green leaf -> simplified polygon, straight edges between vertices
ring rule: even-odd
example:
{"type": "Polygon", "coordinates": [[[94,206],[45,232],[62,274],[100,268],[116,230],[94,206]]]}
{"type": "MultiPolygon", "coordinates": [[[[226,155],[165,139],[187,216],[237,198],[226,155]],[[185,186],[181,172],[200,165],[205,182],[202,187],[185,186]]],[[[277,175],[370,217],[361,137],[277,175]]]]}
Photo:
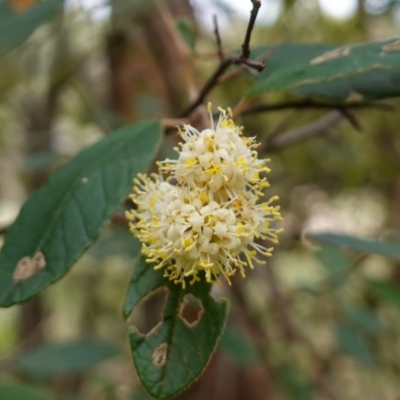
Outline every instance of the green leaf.
{"type": "Polygon", "coordinates": [[[364,330],[374,333],[381,331],[382,327],[381,323],[378,316],[373,312],[367,308],[350,306],[351,305],[344,305],[343,311],[348,320],[353,323],[357,326],[364,330]]]}
{"type": "MultiPolygon", "coordinates": [[[[400,42],[398,38],[393,38],[388,40],[336,47],[328,45],[296,44],[283,44],[272,48],[272,53],[268,58],[267,68],[260,74],[255,84],[250,89],[247,95],[253,95],[261,93],[289,89],[305,97],[320,96],[339,101],[344,101],[354,94],[361,100],[371,100],[400,95],[400,42]]],[[[270,49],[265,47],[257,50],[256,54],[265,53],[270,49]]]]}
{"type": "Polygon", "coordinates": [[[336,336],[339,343],[343,351],[357,359],[358,361],[366,366],[371,366],[374,362],[374,357],[371,352],[368,345],[358,331],[347,326],[343,325],[339,325],[336,329],[336,336]]]}
{"type": "Polygon", "coordinates": [[[400,307],[400,287],[394,284],[383,281],[371,280],[372,281],[367,281],[376,294],[385,300],[390,302],[400,307]]]}
{"type": "Polygon", "coordinates": [[[0,1],[0,55],[10,50],[19,45],[24,41],[41,25],[47,22],[53,17],[63,4],[63,0],[46,0],[40,1],[35,5],[25,10],[15,10],[10,7],[10,4],[17,4],[10,1],[4,1],[0,1]]]}
{"type": "Polygon", "coordinates": [[[315,254],[329,273],[331,278],[334,283],[339,285],[344,283],[347,277],[344,273],[347,271],[350,265],[349,262],[338,249],[330,246],[324,246],[324,247],[316,251],[315,254]]]}
{"type": "Polygon", "coordinates": [[[43,396],[35,390],[30,386],[16,383],[7,383],[1,384],[0,382],[0,399],[3,400],[47,400],[48,398],[43,396]]]}
{"type": "Polygon", "coordinates": [[[393,258],[400,260],[400,244],[376,241],[367,239],[363,239],[351,236],[327,233],[323,233],[317,234],[310,235],[310,238],[315,240],[321,243],[336,246],[343,246],[356,251],[364,253],[373,254],[377,254],[393,258]]]}
{"type": "Polygon", "coordinates": [[[241,332],[234,326],[228,325],[223,334],[221,338],[221,345],[222,349],[230,355],[237,363],[241,365],[245,365],[252,364],[258,361],[259,357],[256,350],[254,346],[251,342],[248,337],[241,332]]]}
{"type": "Polygon", "coordinates": [[[176,22],[176,27],[182,38],[189,48],[193,51],[195,47],[196,42],[195,27],[193,23],[189,20],[186,18],[179,18],[176,22]]]}
{"type": "Polygon", "coordinates": [[[287,395],[287,398],[291,400],[308,400],[312,399],[312,389],[310,385],[298,372],[291,368],[286,368],[278,374],[278,380],[279,384],[287,395]]]}
{"type": "Polygon", "coordinates": [[[125,228],[112,226],[113,227],[100,237],[90,249],[89,254],[99,260],[112,256],[119,256],[124,255],[130,257],[128,258],[136,259],[140,252],[140,242],[134,237],[130,231],[125,228]]]}
{"type": "Polygon", "coordinates": [[[318,250],[317,250],[315,254],[327,270],[329,272],[333,274],[340,273],[347,270],[349,266],[349,262],[348,261],[339,250],[330,246],[326,246],[318,250]]]}
{"type": "Polygon", "coordinates": [[[23,207],[18,217],[7,233],[5,243],[0,253],[0,306],[6,307],[30,298],[64,275],[72,265],[93,242],[101,229],[121,202],[125,199],[132,187],[132,178],[147,167],[153,156],[161,137],[161,126],[159,122],[148,121],[121,128],[92,146],[84,150],[53,174],[43,188],[33,193],[23,207]]]}
{"type": "Polygon", "coordinates": [[[146,335],[141,334],[134,326],[130,331],[130,341],[134,362],[140,379],[147,391],[154,397],[158,399],[166,399],[175,395],[190,385],[204,370],[217,344],[225,325],[228,309],[228,302],[224,299],[216,301],[209,293],[212,286],[204,281],[191,285],[187,285],[186,290],[162,277],[162,271],[157,271],[141,257],[135,267],[123,313],[128,316],[132,309],[136,305],[154,290],[163,287],[167,289],[168,295],[161,323],[146,335]],[[201,310],[196,321],[189,323],[182,314],[188,295],[193,296],[200,304],[201,310]]]}
{"type": "Polygon", "coordinates": [[[18,368],[28,374],[38,376],[50,376],[56,374],[81,372],[117,355],[117,351],[110,343],[103,340],[92,338],[86,338],[75,341],[62,343],[46,343],[18,357],[15,361],[18,368]]]}

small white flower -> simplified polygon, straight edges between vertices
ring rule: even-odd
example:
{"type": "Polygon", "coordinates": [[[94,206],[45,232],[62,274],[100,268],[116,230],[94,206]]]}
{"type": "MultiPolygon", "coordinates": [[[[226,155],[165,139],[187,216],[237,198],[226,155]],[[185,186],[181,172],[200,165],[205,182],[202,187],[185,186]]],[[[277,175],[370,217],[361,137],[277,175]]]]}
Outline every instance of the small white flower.
{"type": "Polygon", "coordinates": [[[267,240],[277,244],[279,231],[270,226],[272,221],[281,219],[278,206],[271,205],[278,199],[276,195],[267,202],[257,203],[264,187],[269,186],[265,178],[260,178],[258,173],[270,171],[264,166],[266,161],[257,159],[257,154],[253,149],[255,140],[245,138],[226,112],[222,110],[216,129],[209,129],[199,132],[186,124],[181,134],[186,143],[182,144],[178,160],[169,160],[159,163],[159,171],[168,174],[177,181],[176,186],[164,180],[160,174],[153,174],[151,178],[141,173],[135,181],[134,193],[131,197],[137,208],[126,213],[132,231],[142,243],[142,253],[147,256],[147,262],[156,264],[154,268],[163,270],[166,277],[185,286],[185,278],[189,278],[191,283],[201,279],[203,273],[207,282],[214,282],[221,273],[230,284],[230,277],[238,270],[244,278],[246,267],[254,268],[253,262],[266,263],[256,255],[270,256],[272,249],[256,243],[256,239],[267,240]]]}

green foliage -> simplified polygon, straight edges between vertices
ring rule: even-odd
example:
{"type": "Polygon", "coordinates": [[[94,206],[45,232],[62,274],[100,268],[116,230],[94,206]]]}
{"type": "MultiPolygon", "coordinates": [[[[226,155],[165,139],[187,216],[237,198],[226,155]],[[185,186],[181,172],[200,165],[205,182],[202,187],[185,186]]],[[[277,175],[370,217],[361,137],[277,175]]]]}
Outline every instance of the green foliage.
{"type": "Polygon", "coordinates": [[[40,2],[25,10],[13,10],[10,5],[15,3],[4,0],[0,2],[0,56],[19,45],[29,37],[38,27],[47,22],[59,11],[63,3],[63,0],[48,0],[40,2]]]}
{"type": "Polygon", "coordinates": [[[392,303],[400,307],[400,286],[388,282],[375,280],[372,280],[368,282],[370,286],[377,295],[383,299],[392,303]]]}
{"type": "Polygon", "coordinates": [[[248,95],[252,95],[281,90],[290,90],[304,97],[319,96],[338,101],[345,101],[355,94],[357,100],[373,100],[400,95],[400,42],[398,38],[393,38],[388,40],[336,47],[327,45],[291,44],[284,44],[269,48],[258,49],[256,53],[267,53],[270,48],[272,53],[268,60],[268,64],[255,83],[249,90],[248,95]]]}
{"type": "Polygon", "coordinates": [[[308,400],[312,399],[312,391],[310,385],[300,376],[298,372],[290,368],[286,368],[280,372],[278,379],[280,384],[287,395],[287,399],[292,400],[308,400]]]}
{"type": "Polygon", "coordinates": [[[336,329],[336,335],[338,342],[343,350],[343,351],[357,359],[361,363],[366,366],[371,366],[374,362],[374,357],[367,343],[364,338],[358,330],[346,325],[339,325],[336,329]]]}
{"type": "Polygon", "coordinates": [[[353,323],[357,327],[363,330],[373,333],[377,333],[382,330],[382,326],[379,317],[372,311],[366,308],[362,307],[357,307],[350,305],[345,305],[343,311],[349,322],[353,323]]]}
{"type": "Polygon", "coordinates": [[[188,284],[185,289],[167,280],[141,257],[135,266],[124,309],[125,316],[129,314],[134,307],[149,294],[159,288],[166,288],[168,295],[161,322],[146,335],[142,334],[134,327],[130,330],[130,341],[134,362],[140,379],[144,386],[151,395],[158,399],[167,399],[178,393],[190,385],[202,372],[206,366],[215,348],[224,328],[228,310],[228,304],[226,300],[216,301],[209,293],[212,286],[204,281],[192,285],[188,284]],[[195,320],[191,322],[185,318],[184,311],[188,295],[193,296],[200,304],[200,309],[195,320]]]}
{"type": "Polygon", "coordinates": [[[105,341],[93,338],[88,338],[75,341],[62,343],[46,343],[18,357],[16,361],[17,367],[24,372],[33,376],[49,376],[62,373],[74,373],[83,371],[96,365],[101,362],[113,357],[117,355],[117,351],[112,345],[105,341]]]}
{"type": "Polygon", "coordinates": [[[144,122],[122,128],[90,147],[82,151],[54,174],[43,188],[32,194],[22,209],[17,219],[8,231],[5,243],[0,253],[0,306],[9,306],[28,299],[62,276],[85,250],[97,237],[100,230],[118,206],[126,197],[131,189],[133,176],[145,169],[151,160],[159,142],[161,134],[161,125],[157,122],[144,122]]]}
{"type": "Polygon", "coordinates": [[[234,326],[228,325],[223,334],[221,338],[221,345],[222,349],[230,355],[238,364],[242,365],[253,364],[259,360],[259,356],[256,349],[253,344],[248,337],[241,332],[234,326]]]}
{"type": "Polygon", "coordinates": [[[43,396],[31,387],[27,385],[15,383],[0,383],[0,399],[3,400],[47,400],[48,398],[43,396]]]}
{"type": "Polygon", "coordinates": [[[178,31],[183,39],[187,45],[192,51],[195,49],[196,41],[196,36],[195,27],[191,21],[185,18],[181,18],[177,20],[176,25],[178,31]]]}
{"type": "Polygon", "coordinates": [[[345,274],[350,266],[350,263],[338,249],[330,246],[324,246],[324,247],[315,252],[315,254],[329,273],[331,278],[333,282],[339,285],[345,283],[347,278],[346,278],[345,274]]]}
{"type": "Polygon", "coordinates": [[[376,241],[372,240],[365,239],[344,235],[327,233],[318,234],[310,235],[310,237],[318,242],[330,245],[337,246],[342,246],[350,249],[356,251],[369,254],[377,254],[400,260],[400,244],[376,241]]]}

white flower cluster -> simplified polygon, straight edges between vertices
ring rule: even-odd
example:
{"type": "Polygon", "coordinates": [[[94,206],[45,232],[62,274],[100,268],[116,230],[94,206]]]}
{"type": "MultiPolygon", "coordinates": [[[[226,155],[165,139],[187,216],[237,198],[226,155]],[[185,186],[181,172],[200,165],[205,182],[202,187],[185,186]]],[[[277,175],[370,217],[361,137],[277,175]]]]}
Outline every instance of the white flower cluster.
{"type": "Polygon", "coordinates": [[[268,160],[258,160],[254,138],[248,138],[242,135],[242,129],[234,124],[230,112],[220,109],[221,114],[216,128],[211,117],[211,128],[200,132],[189,125],[184,125],[180,133],[184,141],[177,150],[179,154],[177,161],[168,159],[158,163],[159,173],[148,176],[141,173],[135,181],[134,193],[131,197],[137,208],[126,213],[132,231],[142,243],[142,253],[148,257],[147,262],[156,264],[154,269],[164,269],[164,276],[185,287],[185,278],[189,278],[191,284],[201,279],[202,274],[209,283],[216,280],[221,273],[230,284],[230,278],[237,269],[244,278],[246,267],[254,268],[253,261],[262,264],[266,262],[255,257],[258,253],[264,256],[270,256],[272,249],[255,242],[255,239],[268,240],[273,243],[278,243],[277,234],[281,231],[271,227],[271,221],[280,220],[279,206],[271,205],[279,198],[275,195],[269,201],[258,203],[263,189],[269,186],[266,177],[260,177],[260,173],[270,171],[265,165],[268,160]]]}

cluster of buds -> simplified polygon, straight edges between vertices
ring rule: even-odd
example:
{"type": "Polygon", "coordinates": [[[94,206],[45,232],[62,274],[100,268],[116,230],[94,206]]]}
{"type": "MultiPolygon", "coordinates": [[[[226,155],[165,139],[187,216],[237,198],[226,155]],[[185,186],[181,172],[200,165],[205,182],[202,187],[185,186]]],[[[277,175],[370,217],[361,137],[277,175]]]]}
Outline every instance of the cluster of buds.
{"type": "Polygon", "coordinates": [[[218,124],[214,125],[209,104],[211,127],[200,132],[189,125],[184,125],[179,133],[183,140],[175,150],[180,154],[176,160],[167,159],[157,163],[159,173],[150,175],[140,174],[134,181],[134,194],[130,195],[137,208],[126,212],[131,230],[142,243],[142,252],[147,258],[147,262],[156,264],[153,268],[163,270],[164,276],[185,287],[187,277],[191,285],[204,276],[207,282],[212,283],[221,275],[230,283],[230,277],[238,270],[244,278],[246,267],[254,269],[254,263],[265,264],[265,257],[271,256],[272,248],[264,246],[266,242],[277,243],[280,230],[273,227],[273,222],[281,219],[279,207],[273,204],[279,199],[275,196],[262,203],[263,191],[269,184],[264,174],[270,171],[266,164],[268,160],[258,159],[255,139],[244,136],[242,132],[243,128],[234,124],[230,110],[219,109],[220,113],[218,124]]]}

